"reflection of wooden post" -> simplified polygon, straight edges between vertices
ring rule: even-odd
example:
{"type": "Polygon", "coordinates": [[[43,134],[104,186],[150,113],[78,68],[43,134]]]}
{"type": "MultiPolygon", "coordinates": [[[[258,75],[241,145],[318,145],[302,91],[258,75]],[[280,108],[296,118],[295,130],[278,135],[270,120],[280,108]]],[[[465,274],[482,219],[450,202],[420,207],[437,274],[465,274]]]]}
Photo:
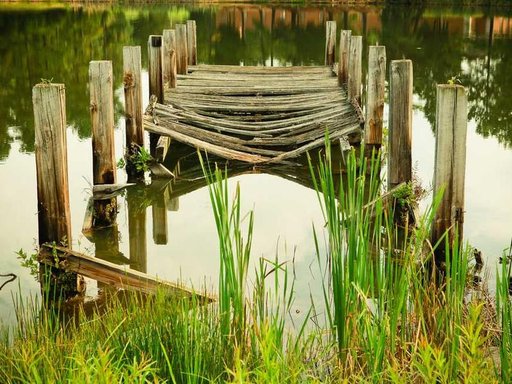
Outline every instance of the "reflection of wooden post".
{"type": "Polygon", "coordinates": [[[365,125],[365,144],[376,148],[380,148],[382,141],[383,116],[385,95],[386,53],[385,46],[369,46],[367,98],[365,125]]]}
{"type": "Polygon", "coordinates": [[[338,83],[340,86],[347,83],[348,79],[349,63],[349,55],[351,34],[351,30],[342,30],[340,33],[339,54],[338,71],[338,83]]]}
{"type": "Polygon", "coordinates": [[[128,181],[131,182],[144,177],[144,171],[137,171],[132,163],[131,159],[137,152],[139,147],[144,147],[144,133],[142,125],[142,93],[141,70],[141,48],[138,46],[125,46],[123,49],[123,75],[125,102],[126,157],[126,169],[128,176],[128,181]]]}
{"type": "Polygon", "coordinates": [[[163,80],[165,84],[171,88],[176,88],[176,77],[177,73],[176,68],[176,50],[177,46],[175,30],[167,29],[163,31],[163,80]]]}
{"type": "MultiPolygon", "coordinates": [[[[162,36],[158,35],[150,35],[148,41],[148,64],[149,86],[149,91],[150,95],[156,95],[158,104],[164,102],[162,54],[162,36]]],[[[150,154],[154,157],[159,135],[150,133],[150,154]]]]}
{"type": "Polygon", "coordinates": [[[185,24],[178,24],[174,26],[176,30],[177,50],[177,70],[178,74],[182,74],[183,75],[187,74],[188,70],[188,52],[187,47],[188,43],[187,34],[187,28],[185,24]]]}
{"type": "Polygon", "coordinates": [[[336,33],[336,21],[326,21],[326,34],[325,57],[325,65],[333,66],[335,59],[336,33]]]}
{"type": "MultiPolygon", "coordinates": [[[[464,199],[466,148],[467,122],[467,98],[465,88],[459,85],[437,85],[436,125],[436,141],[435,164],[433,191],[435,197],[443,191],[442,199],[436,213],[432,233],[432,244],[436,244],[448,231],[448,240],[451,247],[457,237],[459,246],[462,242],[464,209],[464,199]]],[[[443,241],[436,250],[436,263],[445,262],[445,245],[443,241]]]]}
{"type": "Polygon", "coordinates": [[[187,38],[188,65],[197,65],[197,47],[196,28],[196,24],[195,20],[188,20],[186,24],[187,38]]]}
{"type": "Polygon", "coordinates": [[[127,192],[128,220],[129,234],[129,246],[130,262],[131,268],[141,272],[147,272],[147,250],[146,227],[146,208],[143,204],[142,199],[137,199],[137,190],[134,188],[130,188],[127,192]]]}
{"type": "Polygon", "coordinates": [[[152,190],[154,194],[152,209],[153,239],[155,244],[167,244],[168,242],[167,208],[169,197],[168,180],[164,180],[162,181],[154,181],[152,184],[152,190]]]}
{"type": "MultiPolygon", "coordinates": [[[[64,242],[71,245],[71,225],[69,201],[67,151],[66,129],[67,129],[65,102],[65,86],[61,84],[39,84],[33,87],[33,101],[35,132],[35,148],[37,183],[38,213],[38,240],[40,245],[49,242],[64,242]]],[[[57,276],[57,280],[49,280],[50,288],[62,289],[64,298],[72,296],[77,293],[77,275],[72,273],[61,273],[52,269],[53,276],[57,276]],[[67,286],[60,286],[63,281],[67,282],[67,286]]],[[[45,298],[52,299],[55,295],[51,294],[45,298]]],[[[42,278],[41,284],[47,283],[46,279],[42,278]]]]}
{"type": "Polygon", "coordinates": [[[361,95],[362,61],[362,36],[351,36],[350,41],[349,62],[348,87],[348,97],[350,101],[355,101],[359,105],[361,105],[361,95]]]}
{"type": "MultiPolygon", "coordinates": [[[[92,136],[93,158],[93,181],[94,185],[103,184],[116,184],[116,165],[114,147],[114,117],[113,94],[113,82],[112,65],[111,61],[91,61],[89,68],[90,103],[92,136]]],[[[95,226],[107,226],[112,224],[115,220],[117,212],[117,203],[116,198],[95,201],[95,226]]]]}
{"type": "Polygon", "coordinates": [[[388,167],[388,191],[402,183],[411,181],[412,177],[412,161],[411,150],[412,132],[413,72],[412,61],[408,60],[395,60],[391,62],[390,75],[389,120],[389,131],[388,140],[389,144],[388,167]]]}

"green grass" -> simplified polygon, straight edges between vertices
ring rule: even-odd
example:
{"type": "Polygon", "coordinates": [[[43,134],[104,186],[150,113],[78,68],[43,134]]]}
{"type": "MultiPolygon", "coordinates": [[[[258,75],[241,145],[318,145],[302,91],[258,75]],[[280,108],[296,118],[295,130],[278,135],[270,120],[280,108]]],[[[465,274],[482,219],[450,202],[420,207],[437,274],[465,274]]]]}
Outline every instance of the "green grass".
{"type": "Polygon", "coordinates": [[[323,304],[312,306],[304,324],[293,326],[287,321],[295,296],[292,267],[277,256],[272,260],[261,259],[256,264],[254,284],[248,285],[248,272],[254,221],[252,212],[242,213],[240,188],[229,192],[225,171],[205,169],[219,238],[220,260],[218,302],[206,305],[197,298],[179,299],[162,291],[153,296],[123,293],[114,295],[91,313],[81,309],[75,317],[64,316],[60,309],[42,310],[39,304],[19,299],[18,304],[19,325],[10,339],[5,334],[0,343],[0,383],[72,383],[151,382],[187,383],[229,382],[238,383],[367,382],[420,383],[510,383],[512,376],[512,309],[508,291],[509,266],[504,265],[498,276],[496,312],[485,293],[469,289],[469,249],[447,246],[444,241],[432,246],[428,237],[438,197],[414,228],[404,229],[394,223],[393,203],[381,200],[380,162],[378,158],[368,159],[352,151],[347,162],[347,172],[338,181],[328,145],[325,154],[316,165],[311,165],[325,222],[325,229],[316,228],[312,234],[317,244],[318,265],[323,271],[323,304]],[[435,246],[446,246],[448,257],[442,281],[429,270],[435,246]],[[310,318],[325,309],[325,327],[314,326],[310,318]],[[324,236],[327,243],[326,252],[322,251],[319,242],[324,236]],[[493,353],[500,358],[495,363],[493,353]]]}

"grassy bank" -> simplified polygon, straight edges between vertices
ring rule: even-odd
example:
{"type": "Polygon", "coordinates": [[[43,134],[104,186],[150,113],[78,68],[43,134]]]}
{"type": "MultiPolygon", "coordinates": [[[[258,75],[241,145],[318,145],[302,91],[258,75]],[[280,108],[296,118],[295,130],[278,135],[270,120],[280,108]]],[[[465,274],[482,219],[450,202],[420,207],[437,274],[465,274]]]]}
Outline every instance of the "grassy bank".
{"type": "Polygon", "coordinates": [[[325,159],[312,168],[325,221],[326,252],[319,251],[323,228],[316,228],[313,234],[317,242],[318,264],[324,270],[323,297],[313,301],[305,323],[293,326],[287,320],[295,295],[290,264],[261,259],[252,286],[247,283],[248,261],[251,254],[252,213],[240,212],[241,191],[229,192],[223,173],[217,170],[210,175],[210,194],[219,237],[220,264],[218,302],[206,305],[193,298],[185,300],[171,297],[163,291],[154,296],[116,295],[91,315],[82,310],[79,315],[66,322],[59,316],[34,306],[19,305],[19,325],[14,331],[14,340],[4,338],[0,345],[0,383],[88,382],[93,383],[129,382],[161,382],[184,383],[222,382],[250,383],[314,382],[479,383],[510,382],[512,378],[512,309],[508,294],[507,265],[499,273],[496,310],[484,291],[472,288],[470,250],[447,249],[450,257],[444,268],[444,281],[433,278],[428,267],[435,245],[430,244],[428,236],[435,206],[420,219],[414,229],[404,230],[394,224],[394,206],[381,198],[378,161],[370,162],[352,152],[347,165],[347,174],[339,182],[333,175],[329,149],[325,159]],[[322,316],[324,321],[311,321],[322,316]]]}

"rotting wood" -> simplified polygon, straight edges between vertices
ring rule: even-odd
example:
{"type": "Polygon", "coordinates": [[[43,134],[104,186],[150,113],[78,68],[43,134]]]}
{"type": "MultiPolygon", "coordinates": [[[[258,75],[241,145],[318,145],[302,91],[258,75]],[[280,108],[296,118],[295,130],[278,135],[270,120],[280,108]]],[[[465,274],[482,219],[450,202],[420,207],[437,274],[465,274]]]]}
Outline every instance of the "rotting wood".
{"type": "Polygon", "coordinates": [[[144,146],[144,133],[142,125],[142,92],[141,69],[141,50],[140,46],[130,47],[123,47],[123,77],[125,101],[125,127],[126,139],[125,143],[126,147],[126,170],[129,181],[135,181],[143,178],[144,172],[136,169],[131,160],[137,152],[137,149],[144,146]]]}
{"type": "Polygon", "coordinates": [[[351,36],[350,41],[349,62],[348,85],[348,96],[349,100],[353,100],[359,105],[361,105],[361,95],[362,73],[362,36],[351,36]]]}
{"type": "Polygon", "coordinates": [[[336,21],[326,21],[326,33],[325,56],[325,64],[329,66],[333,65],[335,61],[336,34],[336,21]]]}
{"type": "MultiPolygon", "coordinates": [[[[455,243],[455,238],[460,248],[463,240],[465,172],[466,158],[467,113],[467,97],[465,87],[458,85],[437,85],[436,115],[436,141],[433,191],[434,197],[442,192],[442,197],[434,219],[431,237],[434,245],[446,234],[451,248],[455,243]]],[[[436,261],[438,265],[446,261],[445,246],[444,241],[436,248],[436,261]]]]}
{"type": "Polygon", "coordinates": [[[193,295],[207,302],[215,301],[212,297],[197,293],[186,287],[160,279],[127,267],[119,266],[113,263],[86,255],[60,246],[43,245],[38,256],[40,261],[49,265],[55,266],[55,254],[60,260],[57,266],[67,271],[75,272],[108,285],[121,289],[132,289],[148,293],[153,293],[159,289],[164,289],[172,295],[178,297],[190,297],[193,295]]]}
{"type": "Polygon", "coordinates": [[[348,80],[349,64],[350,41],[351,37],[351,30],[342,30],[340,33],[339,51],[338,74],[338,83],[340,86],[346,84],[348,80]]]}
{"type": "Polygon", "coordinates": [[[386,63],[386,51],[384,46],[369,46],[368,73],[368,78],[366,104],[365,135],[365,145],[379,149],[382,144],[383,117],[385,98],[385,85],[386,63]]]}
{"type": "Polygon", "coordinates": [[[388,149],[389,153],[388,158],[388,189],[391,189],[400,184],[412,181],[412,125],[413,81],[413,65],[411,60],[394,60],[391,62],[390,75],[389,120],[388,149]]]}
{"type": "Polygon", "coordinates": [[[196,28],[196,24],[195,20],[187,20],[186,24],[187,40],[188,63],[188,65],[197,65],[197,45],[196,28]]]}
{"type": "Polygon", "coordinates": [[[136,185],[135,183],[125,183],[121,184],[111,184],[93,185],[93,199],[106,199],[111,198],[120,194],[123,193],[126,188],[136,185]]]}
{"type": "Polygon", "coordinates": [[[177,73],[184,75],[188,73],[188,58],[187,43],[188,45],[187,38],[187,29],[185,24],[177,24],[175,26],[177,46],[176,54],[177,68],[177,73]]]}

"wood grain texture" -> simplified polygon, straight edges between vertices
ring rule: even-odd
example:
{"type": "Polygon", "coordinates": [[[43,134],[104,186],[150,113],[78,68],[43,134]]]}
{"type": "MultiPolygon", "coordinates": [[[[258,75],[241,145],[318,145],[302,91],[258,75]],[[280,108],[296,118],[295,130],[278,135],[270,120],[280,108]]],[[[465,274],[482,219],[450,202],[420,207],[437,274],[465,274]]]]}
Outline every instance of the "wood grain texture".
{"type": "Polygon", "coordinates": [[[326,21],[326,33],[325,56],[325,64],[329,66],[333,65],[335,61],[336,34],[336,21],[326,21]]]}
{"type": "Polygon", "coordinates": [[[66,131],[67,127],[66,112],[65,85],[61,84],[39,84],[33,87],[32,96],[34,115],[36,172],[37,176],[37,186],[39,237],[39,244],[54,241],[59,242],[65,239],[69,244],[71,241],[71,225],[69,201],[68,179],[67,144],[66,131]]]}
{"type": "Polygon", "coordinates": [[[348,89],[348,98],[353,101],[359,105],[361,105],[361,96],[362,74],[362,36],[351,36],[350,41],[349,62],[348,89]]]}
{"type": "Polygon", "coordinates": [[[382,141],[383,117],[385,98],[386,53],[385,46],[369,46],[368,73],[368,78],[366,104],[365,133],[365,144],[374,146],[380,148],[382,141]]]}
{"type": "Polygon", "coordinates": [[[186,24],[179,24],[175,25],[177,45],[176,57],[177,63],[177,73],[184,75],[188,73],[188,47],[187,28],[186,24]]]}
{"type": "Polygon", "coordinates": [[[342,30],[340,33],[339,51],[338,72],[338,82],[340,86],[348,83],[348,79],[349,67],[349,54],[350,50],[351,30],[342,30]]]}
{"type": "Polygon", "coordinates": [[[177,79],[176,56],[177,43],[176,38],[176,34],[175,30],[167,29],[163,31],[163,80],[164,84],[171,88],[175,88],[177,79]]]}
{"type": "Polygon", "coordinates": [[[388,189],[391,189],[402,183],[411,181],[412,177],[412,158],[411,154],[412,136],[413,74],[413,65],[411,60],[395,60],[391,62],[390,73],[389,121],[389,131],[388,138],[389,142],[388,171],[388,189]]]}
{"type": "Polygon", "coordinates": [[[188,65],[197,65],[197,45],[196,28],[196,24],[195,20],[187,20],[186,26],[187,30],[187,43],[188,61],[188,65]]]}
{"type": "MultiPolygon", "coordinates": [[[[433,185],[435,197],[438,193],[443,193],[439,207],[436,213],[432,233],[432,240],[434,245],[448,230],[448,238],[451,245],[457,235],[459,244],[462,242],[464,215],[464,199],[467,125],[467,96],[465,88],[459,85],[437,85],[436,117],[436,138],[435,165],[433,185]]],[[[444,246],[441,246],[436,255],[436,259],[444,259],[444,246]]]]}

